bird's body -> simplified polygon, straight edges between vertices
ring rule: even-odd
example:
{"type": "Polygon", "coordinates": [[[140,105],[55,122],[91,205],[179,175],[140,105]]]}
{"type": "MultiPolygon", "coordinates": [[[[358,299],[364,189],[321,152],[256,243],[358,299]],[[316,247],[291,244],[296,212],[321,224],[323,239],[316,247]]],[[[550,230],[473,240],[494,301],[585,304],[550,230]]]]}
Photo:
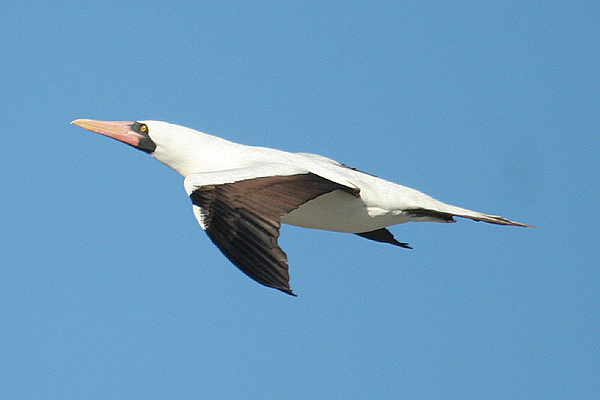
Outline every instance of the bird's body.
{"type": "Polygon", "coordinates": [[[455,216],[504,225],[529,226],[524,224],[446,204],[418,191],[348,167],[326,157],[305,153],[293,153],[262,147],[246,146],[180,126],[159,121],[109,122],[76,119],[73,124],[117,139],[148,153],[183,176],[185,189],[193,203],[194,214],[211,239],[234,264],[258,282],[291,294],[285,253],[277,245],[280,222],[302,227],[358,234],[367,238],[404,247],[409,246],[395,240],[385,227],[412,221],[428,221],[451,222],[455,216]]]}

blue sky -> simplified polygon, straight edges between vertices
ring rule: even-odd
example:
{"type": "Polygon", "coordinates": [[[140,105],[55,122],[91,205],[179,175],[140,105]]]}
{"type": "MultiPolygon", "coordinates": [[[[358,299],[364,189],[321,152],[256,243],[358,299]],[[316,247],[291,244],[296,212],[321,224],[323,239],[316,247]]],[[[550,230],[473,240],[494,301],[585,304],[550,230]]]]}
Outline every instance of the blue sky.
{"type": "Polygon", "coordinates": [[[143,2],[40,2],[39,6],[13,1],[0,5],[0,116],[0,182],[0,392],[3,398],[181,398],[324,398],[508,398],[513,399],[596,398],[600,395],[598,222],[600,94],[600,8],[597,2],[491,2],[487,5],[461,2],[360,2],[323,4],[319,2],[143,2]],[[322,154],[371,173],[423,191],[443,201],[535,225],[537,230],[494,226],[462,220],[454,224],[406,224],[390,228],[398,239],[415,247],[410,251],[348,235],[283,226],[280,244],[288,254],[295,299],[252,282],[225,259],[197,225],[179,176],[147,155],[117,142],[68,124],[75,118],[114,120],[159,119],[191,127],[241,143],[322,154]]]}

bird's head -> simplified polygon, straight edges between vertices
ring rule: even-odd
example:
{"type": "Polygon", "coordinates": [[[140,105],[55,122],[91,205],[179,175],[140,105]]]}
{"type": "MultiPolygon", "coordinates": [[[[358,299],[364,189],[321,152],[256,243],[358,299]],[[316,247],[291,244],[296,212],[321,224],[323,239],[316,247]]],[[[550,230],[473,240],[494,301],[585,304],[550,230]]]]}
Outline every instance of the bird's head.
{"type": "Polygon", "coordinates": [[[185,176],[197,169],[198,158],[197,149],[204,148],[207,135],[192,129],[181,126],[160,121],[102,121],[86,119],[76,119],[70,123],[88,130],[113,138],[145,152],[185,176]]]}

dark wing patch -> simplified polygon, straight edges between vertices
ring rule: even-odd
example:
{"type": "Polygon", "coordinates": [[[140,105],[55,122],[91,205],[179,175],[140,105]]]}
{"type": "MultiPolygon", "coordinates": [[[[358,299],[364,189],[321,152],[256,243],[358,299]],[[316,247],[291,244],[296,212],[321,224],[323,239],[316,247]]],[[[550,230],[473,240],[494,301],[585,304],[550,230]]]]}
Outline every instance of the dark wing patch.
{"type": "Polygon", "coordinates": [[[412,249],[407,243],[403,243],[396,240],[392,234],[385,227],[380,229],[368,232],[356,233],[356,235],[372,240],[385,243],[389,243],[403,248],[412,249]]]}
{"type": "Polygon", "coordinates": [[[438,220],[442,222],[456,222],[453,218],[453,214],[446,213],[434,210],[421,208],[414,209],[408,209],[403,211],[408,215],[415,218],[429,218],[438,220]]]}
{"type": "Polygon", "coordinates": [[[353,171],[359,172],[373,177],[377,177],[376,175],[362,171],[357,168],[348,166],[344,164],[340,163],[339,165],[345,168],[349,169],[353,171]]]}
{"type": "Polygon", "coordinates": [[[276,241],[279,236],[280,218],[308,201],[335,190],[342,190],[358,196],[359,191],[336,183],[311,173],[287,176],[264,177],[217,185],[210,185],[199,187],[190,196],[194,205],[200,207],[203,215],[206,232],[212,241],[233,264],[250,277],[263,285],[277,289],[294,296],[290,288],[287,257],[276,241]]]}

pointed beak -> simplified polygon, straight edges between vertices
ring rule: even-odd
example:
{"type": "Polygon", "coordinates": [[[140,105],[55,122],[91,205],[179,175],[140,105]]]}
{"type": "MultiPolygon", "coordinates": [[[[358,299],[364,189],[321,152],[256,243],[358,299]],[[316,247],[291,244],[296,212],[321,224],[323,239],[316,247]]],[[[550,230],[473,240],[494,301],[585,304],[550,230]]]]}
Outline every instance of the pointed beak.
{"type": "Polygon", "coordinates": [[[138,147],[143,136],[131,130],[134,122],[128,121],[102,121],[87,119],[77,119],[71,122],[71,123],[87,130],[107,136],[135,147],[138,147]]]}

